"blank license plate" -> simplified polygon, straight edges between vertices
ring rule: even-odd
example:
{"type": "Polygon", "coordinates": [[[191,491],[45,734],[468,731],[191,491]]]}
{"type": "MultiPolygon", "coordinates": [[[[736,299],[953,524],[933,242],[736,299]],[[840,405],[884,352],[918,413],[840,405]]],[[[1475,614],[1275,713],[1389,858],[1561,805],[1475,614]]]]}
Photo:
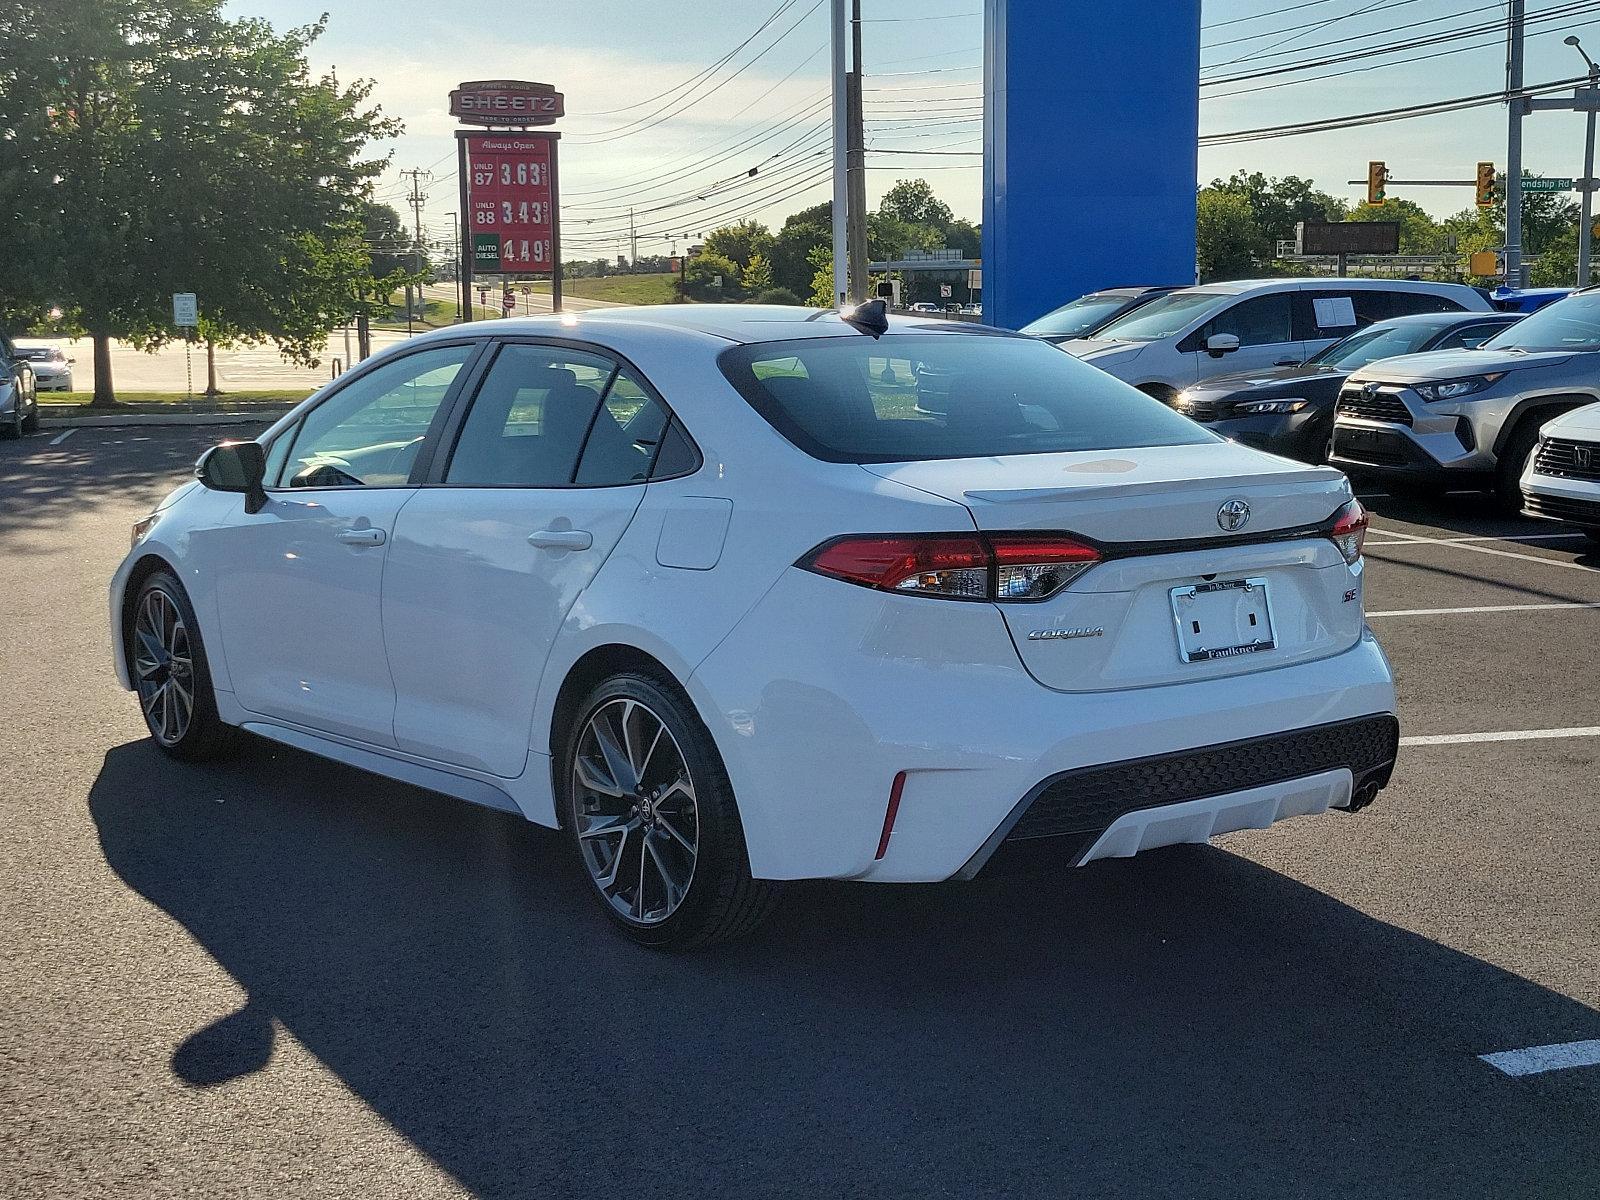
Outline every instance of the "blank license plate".
{"type": "Polygon", "coordinates": [[[1253,578],[1213,582],[1171,589],[1170,596],[1176,625],[1179,653],[1186,663],[1239,656],[1273,649],[1275,644],[1266,579],[1253,578]]]}

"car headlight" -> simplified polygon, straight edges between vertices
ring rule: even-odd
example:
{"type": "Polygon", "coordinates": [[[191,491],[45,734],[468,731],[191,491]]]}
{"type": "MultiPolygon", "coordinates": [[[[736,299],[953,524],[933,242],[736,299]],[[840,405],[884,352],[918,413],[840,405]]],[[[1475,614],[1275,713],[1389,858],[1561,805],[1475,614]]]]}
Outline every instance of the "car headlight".
{"type": "Polygon", "coordinates": [[[1247,415],[1262,414],[1280,414],[1300,412],[1308,406],[1310,402],[1302,398],[1286,398],[1271,400],[1249,401],[1235,404],[1234,413],[1247,415]]]}
{"type": "Polygon", "coordinates": [[[157,512],[153,512],[135,522],[132,527],[130,549],[140,544],[159,521],[161,514],[157,512]]]}
{"type": "Polygon", "coordinates": [[[1425,401],[1432,402],[1453,399],[1482,390],[1492,385],[1504,376],[1505,372],[1498,372],[1485,375],[1441,382],[1434,384],[1423,384],[1413,385],[1413,390],[1425,401]]]}

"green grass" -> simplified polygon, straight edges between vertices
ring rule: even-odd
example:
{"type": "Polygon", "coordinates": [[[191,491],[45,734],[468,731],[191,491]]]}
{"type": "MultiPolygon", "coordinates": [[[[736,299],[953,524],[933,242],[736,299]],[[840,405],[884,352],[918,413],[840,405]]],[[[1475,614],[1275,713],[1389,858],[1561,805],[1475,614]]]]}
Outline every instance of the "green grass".
{"type": "MultiPolygon", "coordinates": [[[[670,304],[674,298],[674,283],[677,277],[671,273],[660,273],[563,279],[563,295],[577,298],[602,300],[620,304],[640,305],[670,304]]],[[[550,290],[549,282],[537,282],[532,285],[536,294],[548,294],[550,290]]]]}

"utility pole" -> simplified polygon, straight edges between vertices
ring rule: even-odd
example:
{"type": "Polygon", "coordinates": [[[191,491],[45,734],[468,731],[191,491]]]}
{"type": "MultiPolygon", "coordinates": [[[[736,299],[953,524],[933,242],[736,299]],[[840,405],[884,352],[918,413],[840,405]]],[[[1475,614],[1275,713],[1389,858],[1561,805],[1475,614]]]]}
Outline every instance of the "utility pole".
{"type": "Polygon", "coordinates": [[[847,0],[831,0],[833,187],[831,221],[835,305],[842,308],[848,299],[847,234],[848,183],[847,172],[847,139],[848,117],[846,45],[847,37],[847,0]]]}
{"type": "Polygon", "coordinates": [[[848,242],[848,277],[850,300],[859,304],[867,299],[868,276],[867,261],[866,192],[864,146],[863,85],[861,0],[852,0],[852,71],[848,79],[847,98],[849,127],[847,232],[848,242]]]}
{"type": "Polygon", "coordinates": [[[1580,288],[1588,286],[1590,281],[1594,180],[1593,176],[1596,126],[1596,104],[1600,99],[1600,66],[1583,50],[1579,37],[1570,34],[1563,43],[1576,49],[1583,58],[1588,69],[1588,87],[1586,96],[1581,92],[1575,92],[1575,102],[1581,98],[1587,102],[1584,175],[1581,181],[1582,197],[1581,221],[1579,233],[1577,284],[1580,288]]]}
{"type": "MultiPolygon", "coordinates": [[[[465,282],[461,267],[460,223],[456,212],[448,213],[453,231],[452,242],[453,262],[455,273],[456,312],[455,317],[456,323],[461,323],[463,319],[463,306],[462,299],[464,292],[465,282]]],[[[470,296],[467,296],[466,311],[470,320],[470,296]]]]}
{"type": "Polygon", "coordinates": [[[630,233],[630,252],[629,267],[630,273],[635,272],[638,258],[638,243],[634,217],[634,208],[630,206],[629,211],[630,233]]]}
{"type": "MultiPolygon", "coordinates": [[[[409,169],[398,172],[403,176],[409,176],[411,180],[411,191],[407,201],[413,209],[414,219],[414,240],[412,258],[413,273],[421,275],[421,252],[423,237],[421,214],[423,204],[427,198],[421,187],[423,180],[431,180],[431,172],[420,169],[409,169]]],[[[410,333],[413,311],[413,286],[408,282],[405,290],[408,334],[410,333]]]]}
{"type": "Polygon", "coordinates": [[[1524,85],[1524,34],[1525,0],[1509,0],[1507,81],[1508,105],[1505,272],[1507,286],[1523,287],[1522,252],[1522,120],[1528,109],[1527,100],[1521,93],[1524,85]]]}

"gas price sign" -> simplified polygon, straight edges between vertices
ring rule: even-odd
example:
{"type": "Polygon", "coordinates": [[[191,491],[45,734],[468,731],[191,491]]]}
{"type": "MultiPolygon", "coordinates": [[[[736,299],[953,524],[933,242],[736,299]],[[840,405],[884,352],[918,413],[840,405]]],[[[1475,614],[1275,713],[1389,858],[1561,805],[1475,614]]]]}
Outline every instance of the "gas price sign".
{"type": "Polygon", "coordinates": [[[472,238],[472,266],[475,273],[552,274],[554,264],[555,190],[552,138],[518,134],[487,134],[467,136],[468,186],[467,209],[472,238]]]}

